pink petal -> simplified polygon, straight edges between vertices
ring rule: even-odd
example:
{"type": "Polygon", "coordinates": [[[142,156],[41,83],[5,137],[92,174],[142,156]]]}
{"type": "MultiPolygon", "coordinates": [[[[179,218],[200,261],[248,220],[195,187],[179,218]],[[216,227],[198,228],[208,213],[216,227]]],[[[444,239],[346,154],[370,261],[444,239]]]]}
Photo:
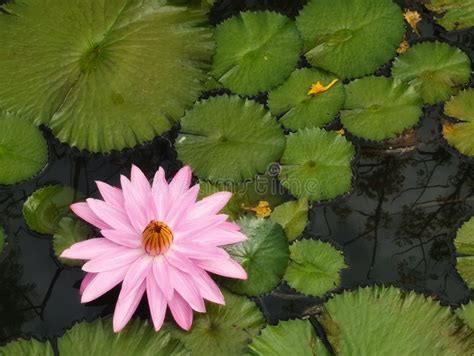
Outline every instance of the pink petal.
{"type": "Polygon", "coordinates": [[[199,191],[199,185],[195,185],[188,190],[185,194],[174,201],[165,219],[166,223],[174,230],[184,218],[185,214],[192,208],[197,198],[199,191]]]}
{"type": "MultiPolygon", "coordinates": [[[[125,207],[126,213],[131,224],[134,228],[137,233],[142,233],[148,224],[152,219],[148,219],[147,212],[148,203],[146,198],[142,200],[142,197],[137,196],[135,189],[131,182],[125,177],[121,175],[121,183],[123,194],[125,201],[125,207]]],[[[149,197],[151,199],[151,193],[149,197]]],[[[150,214],[152,211],[150,208],[150,214]]]]}
{"type": "Polygon", "coordinates": [[[203,300],[191,277],[186,273],[180,270],[170,266],[170,278],[173,283],[174,288],[193,309],[199,312],[205,312],[205,305],[203,300]]]}
{"type": "Polygon", "coordinates": [[[228,215],[222,214],[206,217],[196,220],[192,220],[181,223],[175,230],[174,233],[175,240],[176,240],[182,237],[189,236],[206,231],[219,226],[224,223],[228,219],[228,215]]]}
{"type": "Polygon", "coordinates": [[[142,243],[140,234],[127,232],[116,230],[101,230],[101,234],[107,239],[117,244],[127,247],[132,248],[136,248],[140,247],[142,243]]]}
{"type": "Polygon", "coordinates": [[[82,295],[84,291],[93,279],[97,274],[93,273],[86,273],[81,283],[79,291],[81,295],[82,295]]]}
{"type": "Polygon", "coordinates": [[[79,203],[75,203],[71,205],[70,204],[70,209],[78,216],[90,224],[100,229],[105,229],[110,228],[110,226],[98,217],[90,208],[87,203],[83,202],[79,203]]]}
{"type": "Polygon", "coordinates": [[[138,306],[145,291],[145,282],[143,282],[138,288],[134,289],[131,293],[127,295],[123,295],[121,291],[116,306],[113,317],[113,329],[116,333],[122,330],[131,318],[133,314],[138,306]]]}
{"type": "Polygon", "coordinates": [[[128,267],[123,267],[121,268],[96,274],[94,278],[88,285],[85,289],[82,295],[81,303],[86,303],[96,299],[106,293],[119,284],[123,280],[128,269],[128,267]]]}
{"type": "Polygon", "coordinates": [[[227,245],[236,243],[247,240],[247,236],[246,236],[238,231],[229,231],[224,229],[217,228],[207,231],[201,234],[197,234],[187,241],[193,241],[208,245],[219,246],[227,245]]]}
{"type": "Polygon", "coordinates": [[[207,245],[200,244],[195,242],[185,241],[180,240],[172,244],[170,250],[176,251],[180,252],[184,254],[189,258],[196,259],[205,259],[203,260],[212,259],[226,259],[230,257],[227,252],[221,248],[216,247],[207,245]]]}
{"type": "Polygon", "coordinates": [[[148,255],[144,255],[131,264],[125,276],[122,286],[122,294],[127,295],[136,288],[142,284],[146,277],[150,274],[153,262],[153,257],[148,255]]]}
{"type": "Polygon", "coordinates": [[[118,252],[114,251],[112,253],[108,253],[95,258],[87,262],[83,265],[82,269],[87,272],[91,272],[95,273],[107,271],[119,268],[128,265],[130,265],[134,262],[141,256],[143,256],[145,252],[141,249],[130,249],[124,248],[118,252]]]}
{"type": "Polygon", "coordinates": [[[177,293],[175,293],[173,298],[168,304],[171,312],[178,325],[185,330],[189,330],[191,328],[193,319],[193,312],[191,308],[187,302],[177,293]]]}
{"type": "Polygon", "coordinates": [[[240,231],[240,226],[234,223],[227,221],[226,221],[219,225],[219,229],[220,228],[228,230],[236,231],[240,231]]]}
{"type": "Polygon", "coordinates": [[[163,294],[167,300],[171,300],[173,296],[173,287],[170,278],[169,266],[167,261],[162,257],[156,257],[154,260],[152,270],[156,281],[163,294]]]}
{"type": "Polygon", "coordinates": [[[101,200],[93,199],[87,199],[87,203],[90,208],[94,213],[97,216],[103,221],[109,225],[100,229],[109,229],[111,228],[124,230],[129,232],[133,232],[135,231],[131,225],[129,220],[127,216],[124,211],[116,208],[112,206],[101,200]]]}
{"type": "Polygon", "coordinates": [[[118,209],[123,209],[124,205],[124,199],[122,193],[122,192],[119,188],[113,187],[105,183],[100,181],[96,181],[96,184],[102,197],[104,201],[118,209]]]}
{"type": "Polygon", "coordinates": [[[167,183],[164,170],[160,167],[156,173],[153,182],[152,190],[152,194],[154,202],[156,214],[155,216],[158,221],[163,221],[165,217],[168,210],[169,205],[168,192],[168,183],[167,183]]]}
{"type": "Polygon", "coordinates": [[[177,173],[174,177],[169,185],[170,202],[173,202],[180,198],[184,193],[186,193],[191,183],[192,177],[192,172],[190,166],[183,166],[177,173]]]}
{"type": "Polygon", "coordinates": [[[217,214],[221,210],[222,210],[232,197],[232,193],[228,192],[219,192],[204,198],[195,204],[192,210],[189,214],[188,218],[191,219],[201,218],[205,216],[217,214]]]}
{"type": "Polygon", "coordinates": [[[238,263],[231,259],[226,260],[196,260],[195,263],[203,269],[212,273],[226,277],[240,279],[244,280],[247,279],[247,274],[245,270],[238,263]]]}
{"type": "Polygon", "coordinates": [[[166,312],[167,304],[167,300],[164,296],[157,284],[153,276],[148,276],[146,279],[146,289],[148,302],[151,315],[155,331],[159,331],[163,324],[166,312]]]}
{"type": "Polygon", "coordinates": [[[141,200],[142,202],[146,202],[146,206],[149,220],[153,219],[152,199],[151,188],[150,183],[142,171],[136,166],[132,164],[131,173],[131,182],[135,189],[134,189],[137,199],[141,200]]]}
{"type": "Polygon", "coordinates": [[[76,243],[69,248],[63,251],[60,257],[64,258],[89,260],[101,256],[105,253],[109,253],[112,252],[116,253],[125,250],[122,246],[116,244],[104,238],[92,238],[87,240],[76,243]]]}

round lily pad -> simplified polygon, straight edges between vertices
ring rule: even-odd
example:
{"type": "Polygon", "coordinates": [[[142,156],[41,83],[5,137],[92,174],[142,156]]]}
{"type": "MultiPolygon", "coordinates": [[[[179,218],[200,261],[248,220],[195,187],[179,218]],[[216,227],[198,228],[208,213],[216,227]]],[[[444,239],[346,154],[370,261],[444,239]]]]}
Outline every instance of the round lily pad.
{"type": "Polygon", "coordinates": [[[390,0],[311,0],[300,12],[296,20],[303,39],[306,58],[313,65],[333,73],[342,79],[362,76],[373,72],[394,57],[405,32],[402,12],[400,8],[390,0]]]}
{"type": "Polygon", "coordinates": [[[345,128],[354,135],[368,140],[379,141],[395,137],[400,134],[405,130],[414,126],[419,120],[422,114],[422,106],[423,102],[416,90],[404,82],[390,78],[370,76],[353,81],[346,86],[346,98],[343,111],[341,113],[341,121],[345,128]]]}
{"type": "Polygon", "coordinates": [[[290,320],[286,321],[280,321],[276,326],[270,325],[266,326],[258,336],[254,337],[250,346],[250,355],[258,355],[265,356],[269,355],[280,356],[294,355],[301,356],[309,355],[322,356],[329,356],[330,354],[317,336],[313,327],[309,320],[290,320]]]}
{"type": "Polygon", "coordinates": [[[290,287],[303,294],[314,296],[321,296],[339,285],[341,279],[340,276],[341,270],[347,267],[344,261],[344,258],[341,253],[329,244],[324,242],[306,239],[294,242],[290,247],[290,262],[286,271],[284,277],[290,287]]]}
{"type": "Polygon", "coordinates": [[[241,95],[252,95],[267,91],[280,84],[287,78],[297,65],[302,47],[302,42],[295,24],[286,17],[274,12],[265,11],[263,12],[244,12],[223,22],[217,27],[215,35],[216,41],[216,51],[214,56],[211,74],[230,90],[241,95]]]}
{"type": "Polygon", "coordinates": [[[284,114],[279,121],[287,128],[293,130],[316,127],[320,127],[330,122],[336,117],[344,102],[344,88],[341,82],[339,81],[325,91],[312,95],[309,92],[313,84],[319,83],[323,86],[329,86],[337,78],[333,75],[318,69],[313,69],[305,68],[303,69],[297,69],[284,84],[269,93],[268,100],[268,105],[271,111],[275,115],[284,114]]]}
{"type": "Polygon", "coordinates": [[[397,79],[403,80],[412,86],[419,92],[425,103],[432,104],[449,99],[451,95],[456,94],[460,86],[468,82],[470,78],[471,68],[471,63],[468,56],[459,49],[440,42],[425,42],[414,45],[405,53],[396,58],[393,65],[392,72],[392,76],[397,79]]]}
{"type": "Polygon", "coordinates": [[[37,190],[28,198],[23,207],[23,215],[29,228],[34,231],[43,234],[54,234],[61,219],[71,213],[69,207],[73,203],[83,199],[84,196],[70,187],[58,185],[44,187],[37,190]]]}
{"type": "Polygon", "coordinates": [[[206,178],[212,181],[238,182],[244,179],[253,178],[256,174],[265,172],[268,166],[280,158],[285,146],[285,139],[282,129],[268,111],[261,105],[254,101],[242,99],[237,96],[225,96],[216,97],[197,103],[191,111],[187,112],[181,123],[181,131],[176,141],[176,148],[179,159],[193,168],[193,173],[200,177],[206,178]]]}
{"type": "Polygon", "coordinates": [[[53,350],[49,342],[41,342],[34,339],[28,340],[20,339],[9,343],[4,346],[0,346],[0,355],[3,356],[25,355],[38,356],[53,356],[54,354],[53,350]]]}
{"type": "Polygon", "coordinates": [[[472,330],[474,331],[474,302],[472,301],[467,304],[462,306],[455,311],[456,315],[472,330]]]}
{"type": "Polygon", "coordinates": [[[393,287],[371,287],[361,288],[352,292],[345,292],[329,300],[324,306],[324,313],[320,320],[328,338],[337,355],[364,355],[368,356],[385,355],[468,355],[474,348],[474,334],[466,328],[460,327],[458,319],[451,313],[449,308],[440,306],[438,302],[412,292],[405,292],[393,287]]]}
{"type": "Polygon", "coordinates": [[[193,325],[190,331],[186,332],[174,326],[170,326],[172,335],[182,341],[188,349],[190,349],[192,355],[211,355],[216,356],[239,355],[243,354],[252,337],[258,333],[263,326],[265,321],[262,314],[255,303],[244,297],[231,294],[224,289],[222,290],[225,300],[225,306],[209,303],[206,306],[206,314],[201,314],[195,313],[194,318],[193,325]]]}
{"type": "Polygon", "coordinates": [[[20,113],[39,124],[47,124],[60,141],[94,152],[107,152],[135,146],[169,130],[182,115],[186,106],[191,106],[202,90],[213,48],[211,28],[202,25],[206,22],[205,11],[178,6],[168,6],[165,1],[145,0],[139,3],[120,0],[109,2],[105,0],[52,0],[46,5],[43,1],[27,0],[3,5],[6,12],[15,16],[0,16],[0,75],[2,82],[0,89],[0,107],[20,113]]]}
{"type": "Polygon", "coordinates": [[[73,217],[65,216],[59,222],[55,230],[53,238],[53,249],[56,256],[62,264],[73,266],[83,266],[83,260],[75,260],[67,258],[61,258],[60,256],[64,250],[68,249],[75,243],[86,240],[91,234],[91,230],[88,225],[85,224],[81,221],[73,217]]]}
{"type": "Polygon", "coordinates": [[[474,156],[474,88],[469,88],[461,92],[445,104],[444,113],[461,121],[457,123],[444,125],[443,134],[445,138],[450,145],[455,147],[458,151],[467,156],[474,156]]]}
{"type": "Polygon", "coordinates": [[[471,219],[464,223],[458,231],[455,239],[454,244],[456,248],[457,258],[457,263],[456,267],[459,273],[466,283],[469,288],[474,288],[474,216],[471,219]]]}
{"type": "Polygon", "coordinates": [[[306,198],[313,201],[332,199],[349,191],[351,187],[352,173],[351,162],[355,154],[355,147],[343,137],[334,132],[329,132],[316,128],[299,131],[288,136],[286,148],[281,159],[281,168],[279,176],[281,183],[295,196],[299,198],[306,198]]]}
{"type": "Polygon", "coordinates": [[[48,158],[48,149],[46,141],[40,130],[20,117],[0,111],[0,184],[10,185],[20,182],[32,177],[37,173],[46,165],[48,158]]]}
{"type": "Polygon", "coordinates": [[[110,318],[102,319],[100,318],[91,323],[83,322],[77,324],[58,339],[58,350],[60,355],[88,356],[93,355],[131,355],[150,356],[187,355],[189,354],[182,343],[178,340],[172,337],[170,333],[162,330],[159,333],[155,332],[153,327],[146,321],[134,320],[128,324],[126,328],[119,333],[113,333],[112,322],[110,318]]]}
{"type": "Polygon", "coordinates": [[[289,250],[287,238],[281,226],[268,219],[263,219],[247,217],[239,220],[238,223],[241,228],[241,232],[247,236],[249,240],[230,246],[227,250],[234,260],[236,260],[246,270],[248,277],[246,281],[231,280],[227,280],[223,283],[232,291],[241,294],[245,294],[249,296],[259,296],[272,290],[279,284],[283,276],[285,270],[288,264],[289,250]]]}
{"type": "Polygon", "coordinates": [[[289,241],[293,240],[300,236],[303,232],[308,222],[308,200],[304,198],[299,200],[287,202],[275,208],[271,216],[271,220],[277,223],[282,226],[289,241]]]}
{"type": "Polygon", "coordinates": [[[438,14],[435,18],[436,22],[448,31],[466,29],[474,26],[474,0],[430,0],[425,3],[425,5],[428,9],[438,14]]]}

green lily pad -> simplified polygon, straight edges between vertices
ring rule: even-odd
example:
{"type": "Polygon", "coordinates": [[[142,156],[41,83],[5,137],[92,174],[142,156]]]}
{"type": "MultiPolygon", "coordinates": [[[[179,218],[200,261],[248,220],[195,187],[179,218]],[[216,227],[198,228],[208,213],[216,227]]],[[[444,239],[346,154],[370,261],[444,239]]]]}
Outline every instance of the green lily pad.
{"type": "Polygon", "coordinates": [[[474,349],[474,336],[473,332],[464,327],[460,327],[458,319],[452,314],[449,308],[440,306],[438,302],[412,292],[405,292],[393,287],[372,287],[362,288],[352,292],[345,292],[329,300],[324,306],[324,312],[320,321],[337,355],[363,355],[368,356],[393,355],[468,355],[474,349]]]}
{"type": "Polygon", "coordinates": [[[451,95],[456,94],[461,86],[469,81],[471,70],[471,63],[468,56],[459,49],[440,42],[424,42],[412,46],[407,52],[396,58],[393,65],[392,72],[393,77],[406,82],[415,88],[419,92],[425,103],[432,104],[449,99],[451,95]]]}
{"type": "Polygon", "coordinates": [[[340,81],[326,91],[313,95],[307,95],[313,84],[319,82],[324,86],[328,85],[337,78],[333,75],[317,69],[303,68],[305,69],[297,69],[284,84],[269,93],[268,100],[268,106],[274,115],[284,114],[279,121],[288,129],[295,130],[307,128],[320,127],[330,122],[336,117],[344,102],[344,87],[340,81]]]}
{"type": "Polygon", "coordinates": [[[43,343],[34,339],[27,340],[21,339],[20,340],[16,340],[9,343],[4,346],[0,346],[0,356],[18,356],[22,355],[27,356],[53,356],[54,354],[53,350],[50,343],[48,342],[43,343]]]}
{"type": "Polygon", "coordinates": [[[95,355],[112,355],[123,356],[130,355],[151,356],[188,355],[189,353],[180,341],[172,337],[170,333],[164,330],[157,333],[151,325],[146,321],[134,320],[128,324],[124,330],[119,333],[113,333],[112,322],[110,318],[102,319],[100,318],[91,323],[83,322],[77,324],[58,339],[58,349],[60,355],[88,356],[95,355]]]}
{"type": "Polygon", "coordinates": [[[0,107],[17,112],[39,124],[47,124],[60,141],[94,152],[107,152],[141,144],[170,129],[183,114],[185,107],[192,105],[202,90],[213,48],[211,28],[202,26],[206,20],[205,12],[197,9],[189,10],[181,6],[168,6],[165,1],[145,0],[138,2],[118,0],[111,3],[105,0],[50,0],[46,6],[44,1],[25,0],[1,6],[4,11],[0,16],[0,75],[2,82],[0,89],[0,107]]]}
{"type": "Polygon", "coordinates": [[[193,173],[200,177],[206,178],[212,181],[229,182],[238,182],[244,179],[252,178],[258,173],[263,173],[271,163],[279,160],[285,146],[285,139],[282,129],[270,113],[265,110],[263,106],[253,101],[225,95],[211,98],[196,104],[192,111],[187,112],[181,123],[181,131],[176,141],[176,148],[179,159],[193,168],[193,173]]]}
{"type": "Polygon", "coordinates": [[[334,132],[328,132],[321,129],[316,128],[301,130],[288,136],[286,148],[281,159],[281,168],[279,176],[281,183],[295,196],[299,198],[306,198],[313,201],[332,199],[349,191],[351,187],[352,173],[351,162],[355,154],[355,147],[343,137],[334,132]]]}
{"type": "Polygon", "coordinates": [[[272,290],[280,283],[288,263],[289,254],[289,250],[287,238],[281,226],[268,219],[251,218],[247,217],[237,221],[241,228],[241,232],[247,236],[248,240],[242,242],[228,247],[227,250],[232,257],[247,271],[248,279],[244,281],[236,280],[227,280],[223,283],[232,291],[241,294],[245,294],[249,296],[259,296],[272,290]]]}
{"type": "Polygon", "coordinates": [[[308,222],[308,200],[304,198],[296,201],[290,201],[283,204],[275,208],[271,216],[271,220],[277,223],[282,226],[289,241],[293,240],[300,236],[303,232],[308,222]]]}
{"type": "Polygon", "coordinates": [[[472,330],[474,330],[474,302],[472,301],[467,304],[462,306],[455,311],[456,315],[472,330]]]}
{"type": "Polygon", "coordinates": [[[34,231],[43,234],[48,234],[52,235],[55,233],[59,223],[62,218],[71,214],[69,207],[72,203],[82,200],[84,196],[70,187],[59,185],[54,185],[41,188],[37,190],[28,198],[23,207],[23,215],[29,228],[34,231]]]}
{"type": "Polygon", "coordinates": [[[192,355],[210,355],[214,356],[241,355],[244,351],[254,335],[256,335],[264,325],[265,322],[262,314],[255,303],[242,296],[238,296],[228,292],[222,289],[226,304],[225,306],[211,303],[207,303],[206,308],[206,314],[201,314],[195,313],[192,329],[187,332],[177,328],[176,326],[169,326],[172,335],[182,341],[191,352],[192,355]]]}
{"type": "Polygon", "coordinates": [[[347,267],[342,253],[329,244],[319,241],[305,239],[293,243],[290,247],[290,262],[286,271],[284,277],[290,287],[303,294],[314,296],[321,296],[338,286],[341,280],[340,276],[341,270],[347,267]]]}
{"type": "Polygon", "coordinates": [[[317,336],[309,320],[290,320],[286,321],[280,321],[277,326],[268,325],[263,329],[260,335],[254,337],[250,346],[250,354],[255,355],[268,356],[266,355],[283,356],[291,355],[294,356],[305,356],[309,355],[322,356],[329,356],[330,354],[317,336]]]}
{"type": "Polygon", "coordinates": [[[469,88],[461,92],[445,104],[444,112],[447,115],[462,121],[451,125],[444,125],[443,134],[445,138],[450,145],[455,147],[458,151],[467,156],[474,156],[474,88],[469,88]]]}
{"type": "Polygon", "coordinates": [[[356,80],[350,83],[346,87],[346,99],[343,110],[341,113],[341,121],[345,128],[354,135],[368,140],[379,141],[395,137],[400,134],[405,130],[414,126],[419,120],[422,114],[422,106],[423,102],[421,98],[414,88],[403,82],[391,78],[371,76],[356,80]]]}
{"type": "Polygon", "coordinates": [[[464,223],[458,231],[455,239],[454,244],[456,248],[457,258],[457,263],[456,267],[458,271],[461,276],[465,281],[469,288],[474,288],[474,216],[471,219],[464,223]]]}
{"type": "Polygon", "coordinates": [[[390,0],[311,0],[300,12],[296,20],[303,39],[306,58],[313,65],[333,73],[343,79],[363,76],[373,72],[394,57],[405,32],[403,16],[400,8],[390,0]]]}
{"type": "Polygon", "coordinates": [[[59,222],[53,237],[53,249],[56,256],[61,263],[71,266],[83,266],[83,261],[59,257],[63,251],[69,248],[75,243],[86,240],[90,236],[92,232],[88,225],[77,219],[67,216],[62,218],[59,222]]]}
{"type": "Polygon", "coordinates": [[[20,118],[10,114],[0,111],[0,184],[4,184],[8,185],[18,183],[32,177],[37,173],[46,165],[48,158],[48,149],[46,141],[41,132],[31,124],[20,118]]]}
{"type": "Polygon", "coordinates": [[[302,42],[295,24],[286,17],[274,12],[266,11],[262,12],[244,12],[223,22],[217,27],[215,35],[216,41],[216,52],[214,56],[211,74],[225,86],[235,93],[242,95],[255,95],[269,90],[283,82],[295,68],[299,60],[302,47],[302,42]]]}
{"type": "Polygon", "coordinates": [[[466,29],[474,26],[474,0],[429,0],[423,3],[430,10],[440,15],[435,18],[436,22],[448,31],[466,29]]]}

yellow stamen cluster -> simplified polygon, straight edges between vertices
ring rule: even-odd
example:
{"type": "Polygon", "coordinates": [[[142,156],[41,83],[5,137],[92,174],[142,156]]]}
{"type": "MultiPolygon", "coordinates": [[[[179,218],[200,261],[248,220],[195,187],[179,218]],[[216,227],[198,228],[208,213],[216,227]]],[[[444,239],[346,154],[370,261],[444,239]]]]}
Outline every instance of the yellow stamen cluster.
{"type": "Polygon", "coordinates": [[[396,51],[398,54],[402,54],[406,52],[409,48],[410,47],[408,41],[404,40],[403,40],[400,44],[396,51]]]}
{"type": "Polygon", "coordinates": [[[313,84],[307,94],[310,95],[314,95],[326,92],[327,91],[338,82],[338,79],[334,79],[332,82],[325,86],[320,83],[322,82],[318,81],[317,83],[313,84]]]}
{"type": "Polygon", "coordinates": [[[165,253],[169,248],[173,240],[173,234],[169,226],[163,222],[155,221],[151,221],[144,230],[142,234],[142,240],[143,246],[146,252],[151,255],[154,256],[165,253]]]}
{"type": "Polygon", "coordinates": [[[416,11],[412,10],[407,10],[404,12],[404,16],[405,20],[410,26],[414,32],[418,35],[420,35],[417,28],[417,25],[421,20],[422,19],[420,14],[416,11]]]}

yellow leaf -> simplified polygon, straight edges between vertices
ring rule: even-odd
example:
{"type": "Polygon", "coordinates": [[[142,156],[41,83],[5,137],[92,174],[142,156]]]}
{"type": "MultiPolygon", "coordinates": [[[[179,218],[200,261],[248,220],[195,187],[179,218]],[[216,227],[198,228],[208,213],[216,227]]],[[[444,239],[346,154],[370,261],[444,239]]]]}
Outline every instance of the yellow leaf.
{"type": "Polygon", "coordinates": [[[332,82],[325,86],[320,83],[320,81],[319,81],[311,86],[310,90],[308,91],[308,95],[315,95],[317,94],[326,92],[328,90],[338,82],[338,79],[334,79],[332,82]]]}

